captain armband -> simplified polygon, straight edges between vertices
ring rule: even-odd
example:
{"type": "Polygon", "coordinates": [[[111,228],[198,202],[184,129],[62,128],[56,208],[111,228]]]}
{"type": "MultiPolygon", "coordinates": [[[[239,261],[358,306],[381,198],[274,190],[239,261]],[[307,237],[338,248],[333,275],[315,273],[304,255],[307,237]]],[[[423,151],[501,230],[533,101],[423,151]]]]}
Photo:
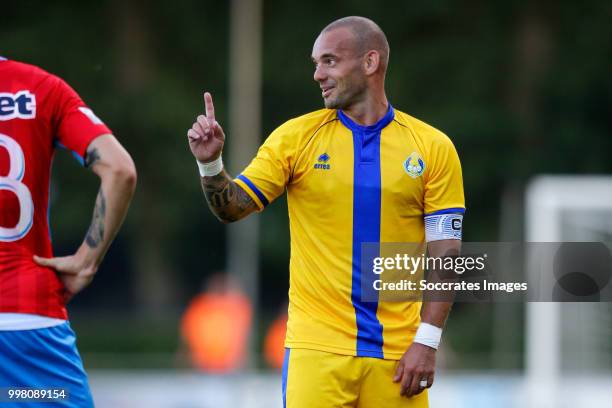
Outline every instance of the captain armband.
{"type": "Polygon", "coordinates": [[[462,228],[463,214],[459,213],[441,213],[435,214],[436,213],[424,216],[426,242],[452,239],[461,240],[462,236],[462,228]]]}

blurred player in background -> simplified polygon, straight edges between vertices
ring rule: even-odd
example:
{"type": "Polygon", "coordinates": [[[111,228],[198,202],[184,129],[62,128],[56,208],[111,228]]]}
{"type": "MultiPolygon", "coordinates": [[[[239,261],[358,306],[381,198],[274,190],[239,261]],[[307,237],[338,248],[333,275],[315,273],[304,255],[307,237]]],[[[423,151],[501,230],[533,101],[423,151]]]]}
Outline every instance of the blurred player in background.
{"type": "Polygon", "coordinates": [[[246,347],[253,314],[251,302],[238,285],[229,275],[223,273],[215,273],[207,279],[205,290],[194,297],[190,302],[184,313],[181,322],[181,334],[186,343],[193,366],[200,370],[211,373],[226,374],[239,369],[243,367],[246,347]]]}
{"type": "Polygon", "coordinates": [[[206,116],[200,115],[187,134],[191,150],[199,166],[202,186],[212,212],[223,222],[236,221],[257,210],[261,211],[275,198],[287,190],[291,235],[289,310],[283,378],[283,400],[286,407],[427,407],[427,389],[433,384],[436,352],[451,302],[365,302],[362,297],[361,244],[365,242],[427,242],[431,257],[459,253],[464,199],[460,163],[455,149],[448,137],[432,127],[392,107],[386,99],[384,83],[390,50],[385,35],[375,23],[362,17],[347,17],[331,23],[320,33],[313,46],[314,78],[320,87],[326,108],[288,121],[269,136],[245,171],[234,180],[223,169],[221,157],[225,134],[215,118],[211,94],[205,93],[206,116]]]}
{"type": "MultiPolygon", "coordinates": [[[[76,345],[75,335],[69,324],[65,303],[90,283],[126,215],[136,185],[136,171],[132,159],[103,123],[83,102],[73,89],[61,79],[34,66],[1,58],[0,63],[0,387],[20,388],[29,387],[44,389],[51,387],[66,388],[69,398],[60,406],[73,407],[92,407],[93,402],[86,375],[76,345]],[[50,170],[56,146],[71,150],[78,159],[102,180],[95,204],[91,224],[83,242],[73,255],[54,258],[49,235],[48,206],[50,170]]],[[[18,403],[21,408],[29,403],[18,403]]]]}

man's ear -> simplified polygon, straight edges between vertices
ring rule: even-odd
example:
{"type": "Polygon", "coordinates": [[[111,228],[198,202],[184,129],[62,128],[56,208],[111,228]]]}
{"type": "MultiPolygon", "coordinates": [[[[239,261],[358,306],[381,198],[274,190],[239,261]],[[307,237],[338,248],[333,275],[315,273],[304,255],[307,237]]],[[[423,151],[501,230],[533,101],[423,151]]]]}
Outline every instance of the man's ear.
{"type": "Polygon", "coordinates": [[[364,68],[366,75],[370,75],[374,74],[378,70],[380,63],[380,55],[378,51],[374,50],[370,50],[365,54],[364,63],[364,68]]]}

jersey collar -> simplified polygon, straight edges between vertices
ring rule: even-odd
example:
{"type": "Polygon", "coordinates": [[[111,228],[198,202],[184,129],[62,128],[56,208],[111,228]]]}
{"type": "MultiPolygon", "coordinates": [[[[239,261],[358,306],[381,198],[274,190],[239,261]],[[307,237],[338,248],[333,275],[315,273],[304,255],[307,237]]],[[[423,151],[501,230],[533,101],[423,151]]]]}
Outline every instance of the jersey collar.
{"type": "Polygon", "coordinates": [[[347,115],[343,111],[339,109],[337,111],[338,116],[341,122],[352,131],[357,131],[374,132],[382,130],[385,127],[394,119],[394,109],[390,103],[386,114],[376,123],[372,125],[366,126],[361,125],[355,122],[347,115]]]}

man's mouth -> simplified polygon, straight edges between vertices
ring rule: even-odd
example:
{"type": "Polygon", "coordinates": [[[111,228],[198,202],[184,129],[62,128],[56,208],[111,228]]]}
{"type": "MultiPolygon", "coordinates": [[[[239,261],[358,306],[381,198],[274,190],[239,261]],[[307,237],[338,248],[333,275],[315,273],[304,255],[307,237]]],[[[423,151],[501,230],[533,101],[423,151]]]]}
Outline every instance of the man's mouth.
{"type": "Polygon", "coordinates": [[[321,87],[322,91],[322,94],[323,98],[328,98],[334,88],[333,86],[328,86],[330,87],[321,87]]]}

